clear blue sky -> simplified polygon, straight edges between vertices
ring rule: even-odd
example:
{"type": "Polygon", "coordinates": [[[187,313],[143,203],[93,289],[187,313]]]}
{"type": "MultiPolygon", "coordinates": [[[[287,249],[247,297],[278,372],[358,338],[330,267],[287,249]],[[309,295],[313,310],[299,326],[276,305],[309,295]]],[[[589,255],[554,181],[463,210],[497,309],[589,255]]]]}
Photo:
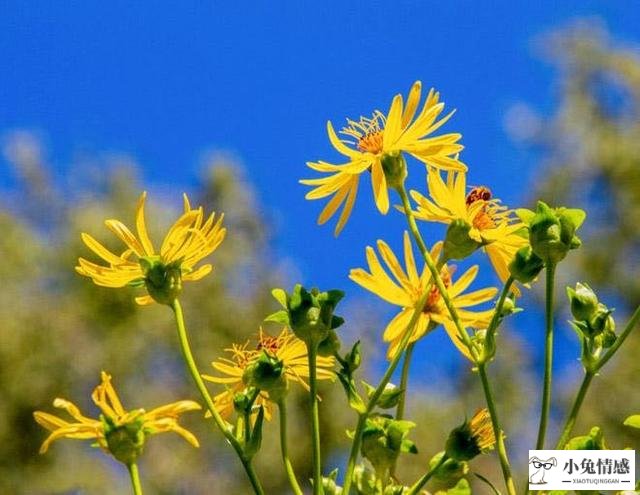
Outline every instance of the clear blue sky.
{"type": "Polygon", "coordinates": [[[174,183],[177,195],[198,177],[200,153],[212,147],[230,151],[243,159],[248,175],[276,223],[275,250],[296,262],[306,283],[343,287],[358,298],[367,296],[346,278],[349,269],[364,263],[364,247],[381,237],[398,246],[404,224],[399,214],[381,218],[374,210],[368,186],[362,187],[352,219],[339,239],[334,239],[331,227],[318,228],[314,223],[322,203],[304,201],[305,188],[296,182],[311,175],[304,165],[306,160],[338,158],[326,140],[325,123],[386,109],[393,94],[406,91],[416,78],[439,90],[448,107],[459,110],[446,129],[462,132],[471,183],[486,183],[511,205],[522,197],[513,180],[530,175],[533,158],[510,142],[503,129],[504,112],[514,103],[523,100],[544,111],[554,107],[553,69],[532,57],[531,38],[580,17],[599,16],[615,36],[625,41],[639,38],[640,12],[637,1],[505,1],[289,2],[267,1],[235,2],[96,2],[0,1],[0,132],[18,128],[36,129],[48,137],[53,161],[62,165],[79,148],[98,152],[119,151],[134,155],[144,167],[145,183],[174,183]]]}

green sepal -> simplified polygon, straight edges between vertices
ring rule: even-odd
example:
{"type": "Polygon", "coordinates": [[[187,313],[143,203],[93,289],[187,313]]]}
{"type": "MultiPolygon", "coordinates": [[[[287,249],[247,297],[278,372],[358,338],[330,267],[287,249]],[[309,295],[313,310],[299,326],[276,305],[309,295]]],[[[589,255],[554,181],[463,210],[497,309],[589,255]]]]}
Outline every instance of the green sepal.
{"type": "MultiPolygon", "coordinates": [[[[375,405],[383,409],[390,409],[396,407],[403,393],[403,390],[396,386],[388,382],[375,405]]],[[[371,399],[375,392],[376,388],[364,381],[361,381],[364,387],[368,398],[371,399]]]]}
{"type": "Polygon", "coordinates": [[[447,229],[446,235],[443,246],[443,255],[446,260],[462,260],[466,258],[482,246],[482,244],[473,239],[469,235],[472,225],[461,219],[456,219],[450,223],[447,229]]]}
{"type": "Polygon", "coordinates": [[[284,309],[287,309],[287,295],[286,291],[280,288],[274,288],[271,292],[272,295],[284,309]]]}
{"type": "Polygon", "coordinates": [[[281,324],[288,326],[290,325],[289,314],[286,310],[279,310],[266,317],[264,320],[266,322],[273,322],[281,324]]]}

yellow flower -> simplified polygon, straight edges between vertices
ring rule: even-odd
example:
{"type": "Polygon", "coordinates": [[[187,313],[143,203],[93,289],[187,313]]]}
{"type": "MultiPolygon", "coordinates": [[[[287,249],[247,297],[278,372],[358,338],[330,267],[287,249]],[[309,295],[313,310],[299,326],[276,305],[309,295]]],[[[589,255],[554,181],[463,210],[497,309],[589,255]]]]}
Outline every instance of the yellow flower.
{"type": "Polygon", "coordinates": [[[474,415],[471,420],[467,420],[461,425],[452,430],[447,440],[445,448],[446,455],[454,460],[462,462],[470,460],[483,453],[494,448],[496,441],[492,424],[491,417],[488,410],[485,408],[477,411],[474,415]]]}
{"type": "Polygon", "coordinates": [[[177,421],[180,414],[201,409],[200,405],[193,401],[185,400],[158,407],[148,412],[143,409],[126,411],[111,383],[111,376],[102,371],[101,382],[92,392],[92,400],[101,410],[100,420],[85,417],[74,404],[64,399],[56,398],[53,403],[54,407],[65,410],[73,418],[72,422],[42,411],[34,411],[34,418],[42,426],[52,432],[40,447],[40,453],[45,453],[53,441],[62,438],[85,439],[95,440],[100,447],[120,460],[123,460],[123,456],[131,454],[129,447],[134,448],[136,456],[141,452],[145,437],[158,433],[173,431],[179,434],[195,447],[200,445],[193,434],[179,425],[177,421]],[[128,443],[117,434],[123,431],[133,434],[137,439],[137,445],[131,445],[131,439],[126,435],[128,443]]]}
{"type": "MultiPolygon", "coordinates": [[[[390,342],[387,357],[391,359],[397,350],[406,329],[426,290],[430,291],[413,331],[410,342],[416,341],[439,324],[443,326],[453,342],[463,355],[470,358],[470,353],[458,335],[457,329],[436,286],[432,284],[431,275],[426,265],[418,272],[409,235],[406,231],[404,237],[404,250],[405,266],[404,270],[391,248],[383,241],[378,239],[377,248],[392,277],[385,271],[372,247],[367,247],[366,254],[369,272],[361,268],[352,269],[349,276],[355,282],[386,301],[402,308],[386,327],[383,337],[385,341],[390,342]]],[[[461,322],[465,327],[486,328],[492,316],[492,310],[480,311],[471,311],[466,308],[489,301],[495,296],[497,289],[487,288],[463,294],[477,276],[478,267],[474,266],[468,270],[454,282],[452,278],[453,269],[445,265],[440,272],[453,305],[456,309],[461,322]]],[[[430,252],[434,260],[438,258],[442,246],[438,242],[430,252]]]]}
{"type": "Polygon", "coordinates": [[[471,226],[469,236],[477,242],[481,243],[501,281],[505,282],[510,276],[508,266],[519,249],[528,243],[527,238],[519,234],[525,225],[506,207],[501,205],[500,201],[492,196],[491,191],[485,187],[476,187],[467,192],[465,173],[448,172],[446,184],[438,170],[428,169],[428,187],[430,199],[415,191],[411,191],[411,195],[417,204],[416,218],[448,224],[457,219],[461,219],[471,226]]]}
{"type": "MultiPolygon", "coordinates": [[[[310,387],[305,380],[309,377],[308,358],[306,345],[285,327],[278,336],[271,336],[260,329],[255,346],[250,349],[248,341],[242,345],[235,344],[226,351],[230,354],[230,358],[220,358],[211,365],[223,376],[202,375],[204,379],[216,383],[226,385],[228,389],[214,397],[214,402],[219,413],[225,419],[231,416],[234,409],[233,400],[235,394],[243,392],[246,386],[243,380],[244,370],[265,351],[282,362],[284,366],[284,376],[288,382],[297,382],[308,391],[310,387]]],[[[333,371],[334,357],[317,357],[317,378],[333,380],[335,376],[333,371]]],[[[256,399],[255,406],[263,406],[265,410],[265,418],[270,419],[272,411],[268,393],[262,391],[256,399]]]]}
{"type": "Polygon", "coordinates": [[[360,175],[367,170],[371,172],[374,200],[380,212],[386,214],[389,208],[388,187],[383,166],[383,158],[406,152],[428,165],[447,170],[467,170],[456,156],[464,147],[458,143],[462,135],[455,133],[444,134],[436,137],[427,137],[448,121],[453,112],[438,120],[445,104],[439,102],[439,93],[431,89],[420,112],[416,115],[421,95],[421,82],[413,83],[405,106],[401,94],[395,96],[386,115],[376,110],[371,117],[361,117],[359,121],[347,120],[348,125],[341,130],[342,138],[338,137],[331,123],[327,123],[328,136],[335,149],[347,158],[346,163],[336,165],[322,161],[306,163],[311,169],[329,175],[320,178],[303,180],[299,182],[315,187],[305,197],[312,200],[334,195],[319,215],[318,223],[323,224],[334,215],[340,206],[344,205],[335,230],[335,235],[339,234],[349,217],[356,197],[360,175]]]}
{"type": "MultiPolygon", "coordinates": [[[[205,220],[203,208],[192,209],[187,196],[183,194],[184,212],[168,231],[159,251],[156,251],[147,231],[144,211],[146,192],[143,192],[138,201],[135,218],[137,237],[120,221],[112,219],[106,220],[105,224],[127,247],[119,256],[110,251],[88,234],[82,233],[82,240],[92,251],[106,262],[108,266],[96,264],[80,257],[76,269],[79,274],[89,277],[99,286],[118,288],[129,285],[142,286],[146,284],[148,290],[153,290],[154,279],[150,274],[154,267],[160,267],[164,270],[174,269],[179,275],[172,288],[177,290],[181,289],[181,281],[194,281],[202,278],[212,271],[212,264],[206,264],[195,269],[196,264],[209,255],[218,247],[225,237],[226,229],[222,227],[223,213],[216,218],[214,212],[205,220]]],[[[151,294],[135,298],[138,304],[145,305],[155,301],[151,294]]],[[[157,277],[164,281],[164,276],[157,277]]]]}

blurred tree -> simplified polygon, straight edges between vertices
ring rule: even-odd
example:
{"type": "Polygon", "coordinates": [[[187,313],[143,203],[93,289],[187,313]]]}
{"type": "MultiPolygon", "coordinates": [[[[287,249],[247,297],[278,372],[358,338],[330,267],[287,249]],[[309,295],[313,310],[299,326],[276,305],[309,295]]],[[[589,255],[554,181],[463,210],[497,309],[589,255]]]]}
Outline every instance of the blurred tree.
{"type": "MultiPolygon", "coordinates": [[[[137,307],[133,300],[133,291],[100,288],[73,272],[79,255],[92,256],[80,240],[79,232],[89,232],[108,246],[117,247],[117,242],[102,224],[105,218],[118,218],[131,225],[139,190],[136,163],[126,157],[83,157],[69,167],[67,178],[52,176],[40,140],[30,133],[12,133],[4,141],[4,157],[14,171],[9,189],[3,192],[0,216],[3,289],[0,293],[0,380],[0,493],[14,494],[85,493],[115,494],[128,492],[128,480],[123,468],[82,442],[57,442],[47,456],[36,455],[45,433],[32,419],[34,409],[51,411],[54,397],[70,398],[86,411],[96,411],[89,398],[102,370],[110,371],[127,407],[154,406],[179,399],[199,399],[180,358],[171,311],[163,306],[137,307]]],[[[204,160],[204,176],[191,195],[192,202],[226,214],[227,238],[213,256],[214,274],[187,286],[182,297],[193,344],[202,371],[211,372],[209,363],[233,342],[241,342],[255,332],[265,316],[274,310],[269,288],[282,285],[283,274],[269,252],[265,227],[268,223],[235,162],[221,155],[213,155],[204,160]]],[[[201,440],[201,449],[193,449],[177,436],[150,441],[140,464],[148,493],[190,495],[218,493],[244,493],[247,487],[235,456],[212,426],[192,413],[184,422],[201,440]]],[[[273,423],[256,464],[269,494],[287,492],[277,441],[277,422],[273,423]]],[[[181,208],[181,198],[158,191],[151,192],[148,219],[152,235],[157,239],[181,208]]],[[[292,400],[301,405],[292,410],[292,435],[305,439],[298,431],[306,426],[306,401],[294,396],[292,400]]],[[[343,435],[344,425],[338,421],[325,425],[324,440],[329,451],[343,435]]],[[[293,448],[294,462],[303,474],[309,471],[305,441],[296,441],[293,448]]]]}
{"type": "MultiPolygon", "coordinates": [[[[616,320],[620,328],[640,301],[640,52],[637,46],[625,46],[613,41],[604,26],[595,20],[579,22],[544,37],[539,45],[544,55],[557,67],[559,98],[554,112],[547,117],[541,117],[526,107],[519,106],[511,115],[507,123],[511,130],[533,148],[542,163],[534,177],[545,177],[531,199],[540,197],[554,204],[564,204],[584,208],[589,214],[583,230],[583,247],[567,260],[568,266],[562,270],[570,275],[563,281],[571,285],[577,280],[587,282],[599,290],[604,300],[617,307],[616,320]]],[[[640,331],[636,330],[613,361],[605,368],[592,389],[576,429],[576,434],[585,434],[593,424],[603,425],[611,447],[638,446],[640,440],[634,431],[621,425],[625,417],[640,410],[640,395],[636,394],[637,356],[640,349],[640,331]]],[[[572,400],[572,391],[566,399],[572,400]]]]}

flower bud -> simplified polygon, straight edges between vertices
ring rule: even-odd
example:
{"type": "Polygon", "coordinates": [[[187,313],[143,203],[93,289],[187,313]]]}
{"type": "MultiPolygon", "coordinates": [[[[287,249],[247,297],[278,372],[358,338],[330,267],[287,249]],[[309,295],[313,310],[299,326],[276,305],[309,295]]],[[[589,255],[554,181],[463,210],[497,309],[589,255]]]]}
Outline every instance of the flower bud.
{"type": "Polygon", "coordinates": [[[448,225],[446,236],[443,247],[443,255],[446,260],[461,260],[466,258],[483,245],[469,236],[471,225],[463,220],[457,218],[448,225]]]}
{"type": "Polygon", "coordinates": [[[287,381],[284,372],[284,366],[283,362],[263,351],[261,356],[246,367],[243,376],[243,381],[247,386],[256,388],[260,390],[268,392],[271,400],[277,401],[286,394],[287,388],[287,381]]]}
{"type": "Polygon", "coordinates": [[[341,495],[343,490],[342,491],[342,487],[338,486],[336,482],[338,473],[338,468],[335,468],[327,477],[323,476],[322,479],[322,483],[323,491],[325,495],[341,495]]]}
{"type": "Polygon", "coordinates": [[[465,420],[463,424],[453,430],[447,439],[445,449],[446,455],[452,459],[459,461],[467,461],[472,459],[482,453],[493,448],[496,441],[489,413],[487,409],[481,409],[474,415],[470,421],[465,420]]]}
{"type": "MultiPolygon", "coordinates": [[[[388,409],[396,407],[402,395],[403,390],[396,386],[388,382],[375,405],[383,409],[388,409]]],[[[363,381],[368,398],[371,399],[371,398],[375,392],[376,388],[363,381]]]]}
{"type": "Polygon", "coordinates": [[[165,265],[161,260],[159,256],[140,257],[139,262],[144,274],[144,284],[150,296],[158,303],[169,305],[178,297],[182,290],[182,274],[181,265],[182,261],[176,261],[165,265]]]}
{"type": "Polygon", "coordinates": [[[126,423],[122,425],[116,425],[107,416],[101,416],[104,425],[105,437],[109,451],[119,461],[127,465],[135,462],[143,452],[145,437],[142,427],[143,423],[142,416],[145,410],[139,410],[139,418],[126,423]]]}
{"type": "Polygon", "coordinates": [[[436,469],[433,475],[433,479],[438,482],[439,485],[443,485],[447,488],[453,486],[469,472],[469,467],[466,461],[457,461],[449,457],[441,466],[437,467],[445,453],[443,450],[431,458],[429,462],[429,469],[431,470],[436,469]]]}
{"type": "Polygon", "coordinates": [[[345,356],[344,360],[346,364],[347,369],[351,373],[359,368],[361,364],[362,359],[361,354],[361,342],[357,341],[349,352],[345,356]]]}
{"type": "Polygon", "coordinates": [[[569,250],[578,248],[582,241],[574,234],[586,218],[584,211],[578,209],[558,208],[553,209],[540,200],[534,214],[522,214],[522,210],[518,211],[520,215],[528,220],[531,247],[536,255],[546,263],[556,264],[564,259],[569,250]]]}
{"type": "Polygon", "coordinates": [[[567,287],[567,294],[570,302],[571,312],[576,321],[587,321],[593,317],[598,305],[598,299],[596,295],[593,291],[587,284],[577,283],[575,291],[572,287],[567,287]]]}
{"type": "Polygon", "coordinates": [[[534,280],[538,275],[544,266],[544,262],[537,255],[533,253],[531,246],[524,246],[517,251],[515,256],[508,267],[510,272],[514,279],[522,283],[528,283],[534,280]]]}
{"type": "Polygon", "coordinates": [[[595,335],[599,335],[607,332],[610,333],[615,333],[615,322],[612,316],[612,311],[608,307],[601,303],[598,303],[596,310],[589,321],[589,326],[595,335]]]}
{"type": "Polygon", "coordinates": [[[333,314],[337,304],[344,296],[344,292],[337,290],[330,290],[323,293],[314,288],[310,292],[298,283],[291,294],[287,294],[281,289],[275,289],[271,292],[284,309],[272,314],[265,319],[269,321],[274,321],[286,324],[291,327],[295,335],[306,343],[318,345],[329,336],[329,332],[342,325],[345,321],[340,317],[333,314]]]}
{"type": "Polygon", "coordinates": [[[607,450],[605,444],[603,432],[599,427],[593,427],[590,431],[588,435],[575,437],[568,441],[568,443],[564,446],[564,450],[607,450]]]}
{"type": "Polygon", "coordinates": [[[417,449],[414,443],[407,438],[410,430],[415,427],[415,423],[403,420],[395,420],[387,416],[381,415],[374,415],[367,419],[362,435],[362,442],[361,449],[362,455],[370,461],[377,473],[383,472],[390,469],[401,452],[408,453],[417,453],[417,449]]]}
{"type": "Polygon", "coordinates": [[[382,167],[388,187],[396,190],[402,187],[408,174],[406,162],[402,152],[398,151],[383,154],[381,161],[382,167]]]}

